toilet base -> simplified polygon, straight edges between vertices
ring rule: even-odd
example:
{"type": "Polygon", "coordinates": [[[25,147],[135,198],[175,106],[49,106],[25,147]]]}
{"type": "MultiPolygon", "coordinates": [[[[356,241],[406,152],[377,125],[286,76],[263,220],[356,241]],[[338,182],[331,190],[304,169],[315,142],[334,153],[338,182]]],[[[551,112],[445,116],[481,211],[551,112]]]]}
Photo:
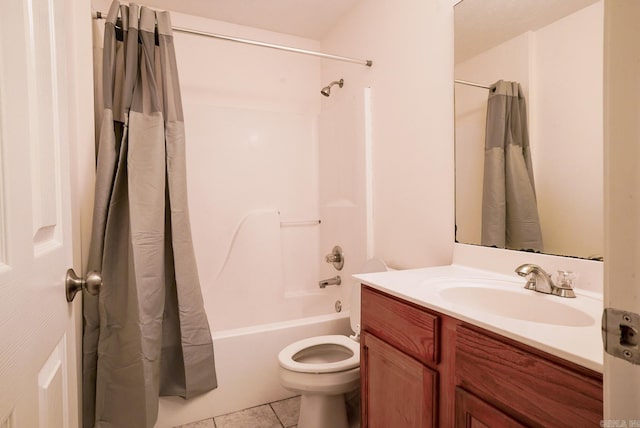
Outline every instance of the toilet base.
{"type": "Polygon", "coordinates": [[[333,395],[313,394],[302,394],[301,399],[299,420],[298,421],[298,428],[348,428],[348,422],[344,394],[333,395]]]}

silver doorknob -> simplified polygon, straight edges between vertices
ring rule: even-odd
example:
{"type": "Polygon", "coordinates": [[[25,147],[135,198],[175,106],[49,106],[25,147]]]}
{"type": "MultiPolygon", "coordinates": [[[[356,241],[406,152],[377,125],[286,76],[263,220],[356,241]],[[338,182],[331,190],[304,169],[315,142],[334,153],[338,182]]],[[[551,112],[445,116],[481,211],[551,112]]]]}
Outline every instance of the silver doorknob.
{"type": "Polygon", "coordinates": [[[92,271],[87,274],[85,278],[81,278],[77,276],[73,269],[68,269],[66,273],[65,283],[66,293],[66,298],[68,302],[72,302],[77,292],[83,289],[92,295],[97,295],[99,292],[102,285],[102,278],[100,273],[92,271]]]}

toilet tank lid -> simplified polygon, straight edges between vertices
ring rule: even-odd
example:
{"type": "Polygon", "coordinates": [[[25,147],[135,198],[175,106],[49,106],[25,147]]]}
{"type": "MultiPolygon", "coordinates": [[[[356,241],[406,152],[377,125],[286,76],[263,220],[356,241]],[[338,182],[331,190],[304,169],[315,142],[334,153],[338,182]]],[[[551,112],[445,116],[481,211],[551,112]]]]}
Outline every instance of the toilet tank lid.
{"type": "MultiPolygon", "coordinates": [[[[356,332],[360,323],[361,305],[361,299],[360,292],[361,290],[360,283],[356,283],[353,287],[351,299],[350,320],[352,331],[356,332]]],[[[356,273],[370,273],[387,271],[387,266],[381,259],[373,258],[366,261],[359,271],[356,273]]]]}

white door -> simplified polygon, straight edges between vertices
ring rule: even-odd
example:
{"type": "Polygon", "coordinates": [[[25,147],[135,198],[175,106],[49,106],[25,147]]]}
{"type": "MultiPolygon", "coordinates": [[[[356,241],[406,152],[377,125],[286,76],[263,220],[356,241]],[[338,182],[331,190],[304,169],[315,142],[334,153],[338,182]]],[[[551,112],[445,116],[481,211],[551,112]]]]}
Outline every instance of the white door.
{"type": "MultiPolygon", "coordinates": [[[[605,0],[605,202],[605,285],[604,306],[640,314],[640,58],[640,3],[636,0],[605,0]]],[[[604,368],[604,426],[640,427],[640,366],[605,353],[604,368]]],[[[630,354],[640,354],[640,346],[629,347],[630,354]]],[[[637,336],[628,340],[629,344],[638,340],[637,336]]]]}
{"type": "Polygon", "coordinates": [[[87,0],[0,0],[0,428],[78,427],[78,321],[79,302],[66,303],[63,281],[66,269],[74,266],[80,272],[79,238],[80,219],[72,211],[72,204],[78,207],[80,199],[72,193],[83,186],[71,186],[77,154],[69,149],[81,144],[93,145],[92,103],[91,82],[90,8],[87,0]]]}

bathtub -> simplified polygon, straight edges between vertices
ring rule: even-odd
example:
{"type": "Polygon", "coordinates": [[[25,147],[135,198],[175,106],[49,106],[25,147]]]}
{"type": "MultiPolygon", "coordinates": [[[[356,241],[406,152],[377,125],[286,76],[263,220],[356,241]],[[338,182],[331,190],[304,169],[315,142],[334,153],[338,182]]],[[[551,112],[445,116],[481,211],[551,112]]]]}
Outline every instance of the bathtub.
{"type": "Polygon", "coordinates": [[[201,396],[188,400],[177,397],[161,397],[156,428],[168,428],[191,422],[197,421],[293,396],[294,394],[281,387],[279,381],[277,356],[281,349],[293,342],[307,337],[330,334],[352,334],[348,310],[340,313],[303,318],[294,320],[223,331],[213,333],[218,385],[217,389],[201,396]]]}

